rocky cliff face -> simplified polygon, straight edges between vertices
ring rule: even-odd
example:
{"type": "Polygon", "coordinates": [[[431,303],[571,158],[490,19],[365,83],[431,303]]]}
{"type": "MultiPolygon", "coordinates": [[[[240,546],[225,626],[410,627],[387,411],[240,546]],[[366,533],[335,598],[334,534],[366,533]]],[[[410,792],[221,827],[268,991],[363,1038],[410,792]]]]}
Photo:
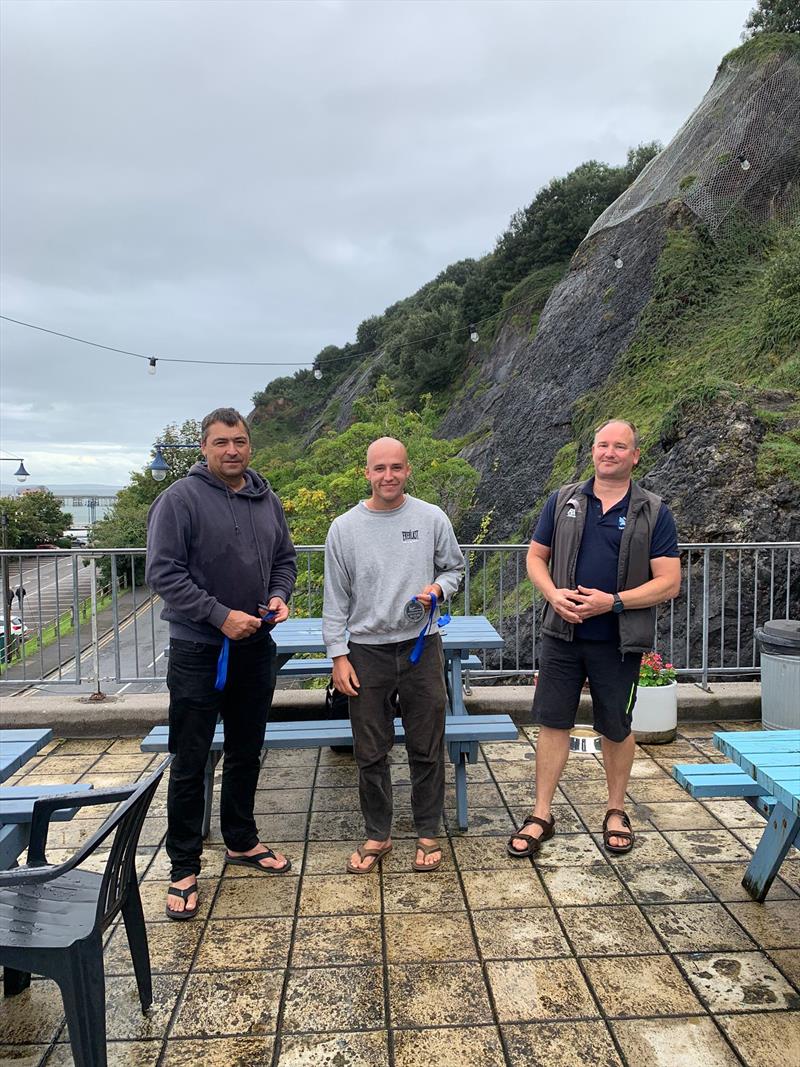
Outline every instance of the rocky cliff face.
{"type": "MultiPolygon", "coordinates": [[[[558,451],[576,438],[575,405],[607,382],[634,339],[643,309],[652,297],[656,266],[671,228],[700,227],[712,240],[734,216],[763,224],[776,219],[789,224],[800,203],[800,59],[796,52],[778,50],[764,56],[743,51],[743,55],[724,63],[705,99],[666,149],[649,164],[627,192],[600,217],[573,258],[569,272],[548,299],[533,340],[511,323],[500,331],[489,358],[480,364],[476,389],[452,407],[440,428],[447,437],[481,429],[484,435],[464,453],[483,475],[471,528],[461,533],[474,536],[481,518],[491,513],[490,541],[527,534],[526,517],[545,492],[558,451]]],[[[756,450],[765,432],[756,396],[748,402],[723,403],[686,413],[676,434],[651,446],[646,484],[669,500],[678,515],[681,540],[769,540],[796,537],[800,534],[800,498],[797,485],[778,474],[770,485],[755,476],[756,450]]],[[[584,429],[575,470],[566,474],[578,476],[588,460],[588,437],[584,429]]]]}

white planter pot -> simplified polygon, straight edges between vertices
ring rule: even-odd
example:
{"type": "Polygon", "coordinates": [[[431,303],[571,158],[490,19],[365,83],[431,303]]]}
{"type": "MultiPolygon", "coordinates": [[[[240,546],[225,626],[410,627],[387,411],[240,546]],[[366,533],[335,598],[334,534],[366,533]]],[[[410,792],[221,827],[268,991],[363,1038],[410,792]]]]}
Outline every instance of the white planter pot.
{"type": "Polygon", "coordinates": [[[667,685],[654,687],[637,686],[636,702],[633,711],[632,728],[638,743],[666,743],[674,740],[677,730],[677,683],[673,681],[667,685]]]}

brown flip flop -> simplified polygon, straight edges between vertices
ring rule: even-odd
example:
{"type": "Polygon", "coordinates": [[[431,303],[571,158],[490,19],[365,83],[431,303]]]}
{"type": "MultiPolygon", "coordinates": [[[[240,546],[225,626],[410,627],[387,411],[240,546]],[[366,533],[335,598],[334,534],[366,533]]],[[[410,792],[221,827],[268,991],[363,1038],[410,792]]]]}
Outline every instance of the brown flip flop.
{"type": "Polygon", "coordinates": [[[443,857],[442,846],[438,844],[430,845],[424,845],[420,839],[416,844],[416,850],[422,852],[425,857],[433,854],[438,851],[441,854],[439,860],[431,864],[417,863],[415,859],[412,863],[412,871],[423,873],[428,873],[436,870],[440,867],[443,857]]]}
{"type": "Polygon", "coordinates": [[[359,845],[356,850],[359,856],[362,861],[370,857],[375,857],[369,867],[361,868],[353,866],[349,860],[346,869],[348,873],[362,875],[371,873],[379,864],[384,856],[391,852],[392,848],[392,844],[379,848],[368,848],[363,845],[359,845]]]}

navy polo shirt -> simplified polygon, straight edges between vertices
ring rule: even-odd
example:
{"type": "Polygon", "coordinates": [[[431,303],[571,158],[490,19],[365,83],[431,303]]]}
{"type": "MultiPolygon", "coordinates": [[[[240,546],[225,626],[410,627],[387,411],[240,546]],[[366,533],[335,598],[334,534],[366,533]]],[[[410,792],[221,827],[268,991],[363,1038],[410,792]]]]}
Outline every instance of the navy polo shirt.
{"type": "MultiPolygon", "coordinates": [[[[601,501],[593,494],[594,478],[591,478],[583,490],[587,497],[586,520],[576,563],[576,585],[598,589],[610,593],[618,592],[617,575],[620,547],[630,501],[630,486],[625,497],[603,514],[601,501]]],[[[650,558],[678,557],[677,533],[673,517],[666,504],[662,502],[651,539],[650,558]]],[[[611,611],[591,618],[575,627],[576,639],[603,641],[619,641],[618,617],[611,611]]],[[[546,502],[531,539],[548,547],[552,545],[555,511],[558,491],[554,491],[546,502]]]]}

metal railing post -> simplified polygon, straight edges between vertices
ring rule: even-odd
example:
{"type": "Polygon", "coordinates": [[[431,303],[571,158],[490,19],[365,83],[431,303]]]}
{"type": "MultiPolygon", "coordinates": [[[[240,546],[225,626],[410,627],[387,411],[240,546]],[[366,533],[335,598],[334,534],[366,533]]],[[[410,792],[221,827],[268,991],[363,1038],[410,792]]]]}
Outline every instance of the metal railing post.
{"type": "Polygon", "coordinates": [[[700,688],[707,692],[709,691],[708,679],[709,669],[708,660],[709,638],[709,611],[710,589],[710,550],[707,546],[703,551],[702,627],[701,650],[701,677],[700,688]]]}
{"type": "Polygon", "coordinates": [[[106,695],[101,691],[99,634],[98,617],[97,578],[96,569],[96,559],[93,554],[90,561],[90,582],[92,645],[95,688],[94,699],[101,700],[106,695]]]}

